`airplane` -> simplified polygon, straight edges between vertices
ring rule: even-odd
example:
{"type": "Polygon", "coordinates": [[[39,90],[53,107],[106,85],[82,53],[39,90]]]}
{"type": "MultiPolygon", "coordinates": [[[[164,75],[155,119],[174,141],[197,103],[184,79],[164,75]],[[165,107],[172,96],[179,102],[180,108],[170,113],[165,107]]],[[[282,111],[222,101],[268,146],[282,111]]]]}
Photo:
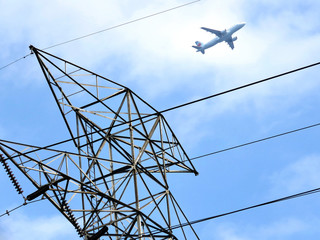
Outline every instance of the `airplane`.
{"type": "Polygon", "coordinates": [[[232,37],[232,34],[244,27],[246,23],[241,23],[233,26],[227,30],[220,31],[204,27],[201,27],[201,30],[202,29],[216,35],[217,37],[205,44],[202,43],[198,41],[194,42],[196,43],[196,46],[191,46],[196,49],[198,53],[199,51],[203,54],[205,53],[205,49],[207,49],[219,43],[224,41],[227,42],[231,49],[234,49],[234,44],[233,42],[237,40],[237,37],[232,37]]]}

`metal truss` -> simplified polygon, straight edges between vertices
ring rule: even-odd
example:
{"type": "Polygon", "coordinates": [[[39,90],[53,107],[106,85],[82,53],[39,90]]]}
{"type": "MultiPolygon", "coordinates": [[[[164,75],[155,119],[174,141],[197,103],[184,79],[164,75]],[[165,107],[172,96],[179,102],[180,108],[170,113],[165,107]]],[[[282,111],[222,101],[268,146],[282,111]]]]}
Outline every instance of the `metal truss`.
{"type": "Polygon", "coordinates": [[[187,218],[169,189],[167,174],[172,173],[197,173],[184,150],[163,116],[142,99],[129,89],[117,83],[48,53],[30,46],[38,61],[71,137],[70,139],[44,147],[30,145],[0,140],[0,151],[4,154],[1,160],[4,166],[8,166],[7,162],[13,163],[33,184],[38,190],[27,196],[27,200],[32,200],[38,197],[46,198],[65,216],[76,229],[80,237],[90,240],[103,239],[185,239],[199,239],[191,224],[177,229],[170,229],[174,225],[188,222],[187,218]]]}

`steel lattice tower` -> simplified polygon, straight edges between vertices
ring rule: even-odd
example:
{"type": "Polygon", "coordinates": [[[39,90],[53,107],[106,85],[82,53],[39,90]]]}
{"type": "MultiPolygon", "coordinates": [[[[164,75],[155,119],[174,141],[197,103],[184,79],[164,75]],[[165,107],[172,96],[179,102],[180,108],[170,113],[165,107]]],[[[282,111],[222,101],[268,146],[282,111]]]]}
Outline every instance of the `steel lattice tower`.
{"type": "MultiPolygon", "coordinates": [[[[26,197],[29,201],[39,197],[46,198],[73,224],[80,236],[88,240],[101,239],[187,239],[187,232],[191,239],[199,239],[191,225],[173,230],[172,225],[188,222],[187,218],[170,191],[167,179],[169,173],[197,173],[190,160],[163,116],[131,90],[117,83],[58,57],[30,46],[38,61],[70,134],[70,139],[44,147],[35,146],[1,140],[0,149],[4,155],[1,160],[7,171],[8,162],[14,164],[33,184],[38,190],[26,197]]],[[[15,186],[21,191],[20,186],[15,186]]]]}

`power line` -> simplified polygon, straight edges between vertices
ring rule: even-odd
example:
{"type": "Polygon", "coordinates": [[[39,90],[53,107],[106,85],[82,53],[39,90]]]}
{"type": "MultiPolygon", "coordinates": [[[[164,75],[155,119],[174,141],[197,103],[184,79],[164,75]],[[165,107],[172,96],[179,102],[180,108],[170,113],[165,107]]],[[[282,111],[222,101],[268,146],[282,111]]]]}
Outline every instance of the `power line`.
{"type": "MultiPolygon", "coordinates": [[[[115,125],[114,127],[116,127],[148,117],[154,115],[170,111],[189,105],[202,101],[219,96],[235,91],[248,87],[278,78],[282,76],[290,74],[310,68],[316,66],[320,64],[320,61],[315,63],[286,72],[270,77],[247,84],[228,90],[218,93],[196,100],[172,107],[153,114],[148,115],[128,121],[127,122],[115,125]]],[[[199,158],[211,155],[230,150],[255,143],[270,139],[299,131],[313,127],[318,126],[320,123],[318,123],[313,125],[307,126],[300,129],[296,129],[291,131],[279,134],[273,136],[247,143],[221,150],[211,153],[206,154],[202,156],[194,157],[193,159],[199,158]]],[[[55,146],[61,144],[81,138],[86,137],[86,135],[82,135],[76,137],[67,139],[59,142],[42,147],[38,150],[47,149],[55,146]]],[[[105,128],[99,131],[105,131],[111,128],[109,127],[105,128]]],[[[33,150],[27,153],[31,153],[37,151],[37,150],[33,150]]],[[[94,133],[88,133],[87,136],[94,134],[94,133]]],[[[4,142],[9,142],[8,140],[4,142]]],[[[1,141],[5,141],[3,140],[0,139],[1,141]]]]}
{"type": "MultiPolygon", "coordinates": [[[[316,188],[311,190],[310,190],[291,195],[281,198],[266,202],[239,209],[224,213],[192,221],[188,222],[189,223],[184,223],[172,226],[171,228],[166,228],[166,230],[172,230],[190,225],[192,225],[203,222],[222,217],[249,210],[252,209],[276,203],[289,200],[306,196],[320,192],[320,188],[316,188]]],[[[29,202],[25,202],[17,207],[12,209],[9,211],[7,210],[5,214],[0,215],[0,217],[7,215],[9,216],[10,213],[28,204],[33,203],[44,200],[46,198],[43,198],[29,202]]],[[[157,233],[156,231],[152,233],[157,233]]]]}
{"type": "MultiPolygon", "coordinates": [[[[319,62],[299,68],[283,73],[264,79],[244,85],[225,91],[215,94],[211,95],[207,97],[196,100],[183,104],[163,110],[155,114],[167,112],[172,110],[192,104],[225,94],[245,88],[251,86],[267,81],[286,75],[309,68],[313,67],[320,64],[320,62],[319,62]]],[[[315,127],[320,125],[320,123],[316,123],[316,124],[311,125],[290,131],[282,133],[261,139],[246,143],[238,145],[228,148],[220,150],[192,158],[189,160],[193,160],[223,152],[231,150],[249,145],[267,140],[278,137],[293,133],[315,127]]],[[[65,143],[69,141],[72,141],[74,139],[69,139],[60,142],[43,147],[40,149],[46,149],[62,143],[65,143]]],[[[13,211],[27,204],[22,204],[22,205],[10,211],[9,212],[13,211]]],[[[0,215],[0,217],[1,217],[7,214],[7,213],[0,215]]],[[[79,136],[75,138],[80,138],[84,136],[79,136]]],[[[27,153],[30,153],[36,151],[34,150],[29,152],[27,153]]],[[[137,120],[139,119],[137,119],[130,121],[132,122],[137,120]]],[[[107,130],[108,128],[104,129],[102,130],[107,130]]],[[[238,213],[241,210],[237,210],[238,213]]],[[[25,56],[26,57],[29,55],[25,56]]],[[[7,142],[9,141],[4,141],[7,142]]]]}
{"type": "MultiPolygon", "coordinates": [[[[69,40],[59,43],[58,43],[42,49],[43,50],[49,49],[75,41],[92,36],[103,32],[111,30],[117,28],[136,22],[152,17],[158,15],[174,10],[187,6],[200,1],[201,0],[197,0],[195,1],[189,2],[185,4],[184,4],[168,9],[158,12],[142,17],[126,22],[120,24],[104,29],[85,35],[69,40]]],[[[27,55],[17,59],[0,68],[0,71],[22,60],[31,55],[31,53],[27,55]]]]}
{"type": "MultiPolygon", "coordinates": [[[[260,80],[247,84],[231,89],[221,92],[202,98],[169,108],[158,112],[158,111],[152,114],[146,115],[139,118],[133,119],[119,124],[115,124],[113,127],[117,127],[146,118],[151,116],[156,115],[170,111],[193,104],[203,101],[226,94],[239,90],[252,86],[281,77],[287,75],[300,71],[313,67],[314,67],[320,64],[320,62],[318,62],[298,68],[276,75],[260,80]]],[[[87,133],[87,134],[68,139],[43,147],[40,149],[45,149],[51,147],[64,143],[78,139],[98,133],[100,131],[105,131],[110,129],[111,127],[108,127],[92,133],[87,133]]],[[[34,151],[30,151],[29,153],[33,152],[34,151]]],[[[46,53],[50,55],[52,54],[46,53]]],[[[47,52],[42,51],[45,53],[47,52]]],[[[307,128],[310,126],[306,127],[307,128]]]]}
{"type": "MultiPolygon", "coordinates": [[[[316,123],[316,124],[309,125],[304,127],[292,130],[278,134],[267,137],[249,142],[237,145],[219,150],[209,153],[197,156],[189,159],[191,161],[193,161],[197,159],[203,158],[208,156],[217,154],[243,147],[253,144],[265,141],[276,138],[294,133],[305,130],[315,127],[320,126],[320,123],[316,123]]],[[[115,178],[113,181],[121,180],[127,177],[118,177],[120,178],[115,178]]],[[[3,140],[0,139],[0,141],[2,141],[15,144],[15,142],[14,142],[3,140]]],[[[33,150],[31,151],[25,153],[27,154],[37,151],[35,150],[33,150]]],[[[51,146],[47,146],[42,148],[40,149],[46,149],[50,147],[51,146]]],[[[189,161],[187,160],[183,160],[185,161],[181,161],[181,163],[189,161]]],[[[112,181],[113,180],[108,180],[107,183],[112,181]]],[[[29,145],[29,147],[35,147],[30,145],[29,145]]]]}
{"type": "MultiPolygon", "coordinates": [[[[192,225],[203,222],[222,217],[249,210],[260,207],[273,204],[276,203],[289,200],[306,196],[320,192],[320,188],[317,188],[310,190],[291,195],[281,198],[266,202],[239,209],[224,213],[192,221],[188,222],[189,223],[184,223],[172,226],[171,228],[166,228],[166,230],[172,230],[190,225],[192,225]]],[[[7,210],[5,214],[0,215],[0,217],[7,215],[9,216],[10,213],[28,204],[33,203],[44,200],[44,198],[36,200],[27,203],[27,202],[24,203],[15,208],[14,208],[9,211],[7,210]]],[[[157,234],[157,231],[152,232],[157,234]]]]}
{"type": "Polygon", "coordinates": [[[6,212],[1,215],[0,216],[1,217],[8,215],[9,216],[11,212],[12,212],[28,204],[26,203],[28,202],[26,202],[22,204],[17,207],[14,208],[10,210],[6,210],[6,212]]]}
{"type": "MultiPolygon", "coordinates": [[[[215,94],[196,100],[172,107],[153,114],[147,115],[141,118],[141,119],[153,115],[166,112],[202,101],[229,93],[235,91],[248,87],[268,81],[290,74],[310,68],[316,66],[320,64],[320,61],[312,64],[289,71],[260,80],[247,84],[231,89],[215,94]]],[[[289,134],[304,130],[310,128],[315,127],[320,125],[320,123],[315,124],[311,125],[290,131],[282,133],[261,139],[231,147],[206,154],[189,159],[193,160],[216,154],[227,151],[242,147],[256,143],[268,140],[274,138],[289,134]]],[[[84,137],[86,135],[82,135],[77,137],[58,142],[38,149],[39,150],[46,149],[64,143],[80,138],[84,137]]],[[[115,127],[132,122],[139,120],[140,118],[139,118],[114,126],[115,127]]],[[[108,130],[110,127],[100,130],[103,131],[108,130]]],[[[37,150],[33,150],[27,153],[31,153],[37,151],[37,150]]],[[[91,136],[91,133],[87,134],[91,136]]],[[[9,142],[8,140],[4,142],[9,142]]],[[[188,160],[182,161],[184,162],[188,160]]]]}
{"type": "Polygon", "coordinates": [[[260,80],[247,84],[225,91],[215,94],[199,99],[192,101],[173,107],[160,111],[160,113],[168,112],[169,111],[189,105],[206,100],[235,91],[245,88],[262,83],[268,81],[287,75],[303,70],[309,68],[316,66],[320,64],[320,62],[316,62],[316,63],[311,64],[303,67],[297,68],[293,70],[276,75],[260,80]]]}
{"type": "Polygon", "coordinates": [[[16,60],[11,62],[6,65],[1,67],[0,70],[0,71],[10,66],[11,65],[12,65],[22,60],[31,55],[31,54],[32,53],[28,54],[20,58],[16,59],[16,60]]]}
{"type": "Polygon", "coordinates": [[[40,199],[28,202],[26,201],[22,204],[10,210],[6,210],[6,212],[0,215],[0,217],[9,216],[11,212],[15,211],[22,207],[32,203],[38,202],[46,199],[44,198],[42,198],[40,199]]]}
{"type": "MultiPolygon", "coordinates": [[[[315,127],[320,126],[320,123],[316,123],[316,124],[311,125],[300,128],[282,133],[271,136],[264,138],[256,140],[238,145],[233,146],[228,148],[223,149],[213,152],[197,156],[189,159],[191,161],[193,161],[197,159],[203,158],[208,156],[217,154],[232,150],[246,146],[257,143],[269,140],[275,138],[298,132],[301,131],[315,127]]],[[[113,179],[115,180],[120,180],[126,178],[124,177],[120,177],[118,178],[113,179]]],[[[183,160],[185,161],[181,161],[181,163],[189,161],[187,160],[183,160]]],[[[170,165],[171,166],[174,164],[170,165]]],[[[112,180],[108,181],[109,182],[112,180]]]]}
{"type": "MultiPolygon", "coordinates": [[[[228,212],[208,217],[192,221],[188,223],[184,223],[172,226],[171,228],[167,228],[164,230],[172,230],[190,225],[192,225],[203,222],[222,217],[230,215],[241,212],[260,207],[280,202],[290,200],[296,198],[302,197],[320,192],[320,188],[316,188],[308,191],[298,193],[298,194],[291,195],[281,198],[251,206],[243,208],[228,212]]],[[[159,231],[153,231],[154,234],[158,232],[159,231]]]]}
{"type": "MultiPolygon", "coordinates": [[[[309,129],[315,127],[320,126],[320,122],[315,124],[310,125],[300,128],[296,129],[282,133],[271,136],[253,141],[227,148],[223,149],[213,152],[202,155],[196,157],[190,158],[191,161],[212,155],[232,150],[253,144],[265,141],[290,134],[309,129]]],[[[298,197],[303,194],[306,195],[313,193],[319,192],[319,188],[316,189],[312,190],[294,195],[269,202],[261,204],[256,205],[242,209],[226,213],[203,219],[191,222],[190,224],[193,224],[201,222],[206,221],[205,219],[209,219],[208,220],[224,216],[243,211],[251,209],[260,206],[267,205],[272,203],[290,199],[294,197],[292,196],[298,197]]],[[[23,206],[27,205],[26,201],[25,203],[9,211],[7,210],[5,214],[0,215],[0,217],[7,215],[23,206]]],[[[120,180],[126,177],[120,177],[113,180],[120,180]]],[[[43,200],[45,199],[39,199],[41,200],[36,200],[28,203],[31,203],[43,200]]],[[[188,225],[186,222],[183,226],[188,225]]],[[[171,228],[174,229],[175,227],[171,228]]]]}
{"type": "Polygon", "coordinates": [[[271,136],[264,138],[256,140],[242,144],[227,148],[223,149],[213,152],[202,155],[192,158],[190,158],[190,160],[194,160],[212,155],[213,155],[231,150],[239,148],[253,144],[261,142],[275,138],[290,134],[305,130],[311,128],[315,127],[320,126],[320,123],[316,123],[316,124],[311,125],[300,128],[282,133],[271,136]]]}
{"type": "Polygon", "coordinates": [[[65,44],[75,41],[85,38],[107,31],[133,23],[139,21],[152,17],[158,15],[174,10],[180,8],[187,6],[200,1],[201,0],[198,0],[177,6],[169,9],[151,14],[143,17],[139,18],[123,23],[107,28],[99,31],[95,32],[79,37],[66,41],[50,46],[43,49],[41,50],[44,50],[59,46],[65,44]]]}

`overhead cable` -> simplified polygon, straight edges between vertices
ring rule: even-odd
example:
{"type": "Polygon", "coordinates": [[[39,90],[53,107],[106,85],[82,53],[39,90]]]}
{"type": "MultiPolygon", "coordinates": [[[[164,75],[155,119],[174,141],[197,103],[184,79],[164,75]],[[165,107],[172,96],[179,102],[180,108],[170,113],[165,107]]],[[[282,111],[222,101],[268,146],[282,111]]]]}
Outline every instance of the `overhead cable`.
{"type": "MultiPolygon", "coordinates": [[[[302,192],[292,195],[266,202],[255,205],[228,212],[200,219],[188,222],[189,223],[184,223],[172,226],[171,228],[166,228],[166,230],[172,230],[190,225],[192,225],[203,222],[222,217],[230,215],[241,212],[260,207],[273,204],[276,203],[293,199],[297,198],[302,197],[320,192],[320,188],[316,188],[311,190],[303,192],[302,192]]],[[[157,231],[153,231],[152,233],[157,233],[157,231]]]]}
{"type": "Polygon", "coordinates": [[[6,210],[6,212],[0,215],[0,217],[3,217],[7,215],[8,216],[10,216],[10,212],[11,214],[12,212],[17,210],[22,207],[32,203],[38,202],[46,199],[44,198],[42,198],[40,199],[28,202],[26,201],[22,204],[10,210],[6,210]]]}
{"type": "Polygon", "coordinates": [[[174,10],[180,8],[187,6],[200,1],[201,0],[197,0],[195,1],[189,2],[185,4],[180,5],[169,9],[151,14],[143,17],[139,18],[126,22],[110,27],[99,31],[95,32],[79,37],[69,40],[53,45],[42,49],[43,50],[49,49],[55,47],[65,44],[75,41],[85,38],[107,31],[133,23],[139,21],[152,17],[158,15],[174,10]]]}
{"type": "MultiPolygon", "coordinates": [[[[189,159],[190,161],[194,161],[194,160],[217,154],[243,147],[253,144],[265,141],[272,139],[290,134],[309,129],[315,127],[320,126],[320,122],[315,124],[310,125],[300,128],[285,132],[267,137],[249,142],[237,145],[219,150],[209,153],[197,156],[189,159]]],[[[39,149],[33,150],[25,153],[27,154],[31,154],[29,153],[35,152],[39,150],[46,149],[51,150],[48,148],[57,144],[52,144],[54,145],[46,146],[44,147],[39,149]]],[[[112,180],[107,181],[107,183],[114,181],[120,180],[126,178],[124,177],[120,177],[112,180]]],[[[18,144],[18,143],[0,139],[0,143],[1,141],[13,144],[18,144]]],[[[24,145],[26,146],[36,148],[35,146],[28,145],[24,145]]],[[[182,162],[186,162],[189,160],[183,160],[185,161],[180,161],[182,162]]]]}
{"type": "MultiPolygon", "coordinates": [[[[253,141],[242,144],[219,150],[209,153],[197,156],[189,159],[191,161],[213,155],[220,153],[221,153],[239,148],[253,144],[269,140],[275,138],[298,132],[301,131],[311,128],[315,127],[320,126],[320,123],[316,123],[316,124],[311,125],[300,128],[282,133],[271,136],[253,141]]],[[[126,178],[124,177],[120,177],[118,178],[113,179],[115,180],[120,180],[126,178]]],[[[189,161],[187,160],[183,160],[185,161],[181,161],[181,163],[189,161]]],[[[111,182],[111,180],[107,181],[110,182],[111,182]]]]}
{"type": "MultiPolygon", "coordinates": [[[[184,4],[168,9],[158,12],[142,17],[126,22],[120,24],[104,29],[85,35],[72,39],[62,42],[58,43],[42,49],[43,50],[49,49],[72,42],[85,38],[104,32],[117,28],[139,21],[158,15],[174,10],[180,8],[187,6],[200,1],[201,0],[198,0],[190,2],[184,4]]],[[[31,55],[31,53],[27,55],[17,59],[1,67],[0,66],[0,71],[22,60],[31,55]]]]}
{"type": "MultiPolygon", "coordinates": [[[[310,68],[314,67],[320,64],[320,62],[318,62],[298,68],[276,75],[260,80],[247,84],[234,88],[214,94],[209,96],[192,101],[173,107],[157,112],[127,121],[123,123],[113,125],[112,127],[116,127],[122,126],[122,125],[137,121],[151,116],[163,113],[177,109],[183,107],[203,101],[216,97],[236,91],[249,87],[268,81],[287,75],[310,68]]],[[[97,131],[95,131],[95,132],[82,135],[72,138],[59,142],[52,144],[42,148],[47,148],[64,143],[78,139],[95,134],[97,131]]],[[[99,131],[105,131],[110,129],[111,127],[107,127],[100,130],[99,131]]],[[[310,126],[305,127],[308,128],[312,126],[310,126]]]]}
{"type": "Polygon", "coordinates": [[[242,144],[227,148],[223,149],[213,152],[201,155],[196,157],[190,158],[190,160],[194,160],[212,155],[213,155],[224,152],[239,148],[253,144],[261,142],[275,138],[290,134],[305,130],[311,128],[315,127],[320,126],[320,123],[316,123],[316,124],[311,125],[300,128],[282,133],[271,136],[264,138],[256,140],[242,144]]]}
{"type": "MultiPolygon", "coordinates": [[[[310,68],[316,66],[320,64],[320,62],[319,62],[312,64],[302,67],[283,73],[270,77],[247,84],[228,90],[203,98],[189,102],[166,109],[156,113],[154,113],[154,115],[166,112],[189,105],[202,101],[219,96],[248,87],[274,79],[278,78],[282,76],[290,74],[310,68]]],[[[82,135],[72,138],[68,139],[52,144],[46,146],[39,149],[39,150],[44,149],[46,149],[54,146],[72,141],[76,139],[80,139],[93,134],[97,132],[92,132],[94,133],[89,133],[86,135],[82,135]]],[[[280,136],[288,134],[306,129],[313,127],[318,126],[320,123],[315,124],[304,127],[300,129],[293,130],[285,133],[277,134],[280,136]]],[[[250,143],[247,143],[236,146],[230,148],[230,150],[236,148],[237,148],[243,145],[249,145],[258,142],[277,137],[277,135],[273,136],[272,136],[265,139],[257,140],[250,143]]],[[[128,121],[125,124],[136,121],[149,116],[152,115],[152,114],[145,116],[128,121]]],[[[110,130],[110,126],[106,128],[99,130],[101,131],[110,130]]],[[[119,124],[115,125],[112,127],[117,127],[123,125],[124,123],[119,124]]],[[[216,151],[219,152],[227,151],[229,149],[226,149],[222,150],[216,151]]],[[[33,150],[29,152],[29,153],[37,151],[38,150],[33,150]]],[[[214,153],[209,153],[209,155],[216,154],[214,153]]],[[[200,157],[196,157],[194,158],[198,158],[200,157]]]]}
{"type": "Polygon", "coordinates": [[[26,202],[22,204],[17,207],[14,208],[10,210],[6,210],[6,212],[0,215],[0,217],[7,216],[5,215],[10,216],[10,213],[28,204],[26,202]]]}
{"type": "Polygon", "coordinates": [[[21,60],[22,60],[31,55],[31,54],[32,53],[28,54],[18,59],[16,59],[16,60],[9,63],[5,65],[0,68],[0,71],[10,66],[11,65],[12,65],[20,61],[21,60]]]}
{"type": "Polygon", "coordinates": [[[160,111],[160,113],[168,112],[169,111],[189,105],[203,101],[222,95],[235,91],[245,88],[262,83],[268,81],[287,75],[316,66],[320,64],[320,62],[317,62],[312,64],[289,71],[260,80],[247,84],[225,91],[215,94],[202,98],[192,101],[173,107],[160,111]]]}

